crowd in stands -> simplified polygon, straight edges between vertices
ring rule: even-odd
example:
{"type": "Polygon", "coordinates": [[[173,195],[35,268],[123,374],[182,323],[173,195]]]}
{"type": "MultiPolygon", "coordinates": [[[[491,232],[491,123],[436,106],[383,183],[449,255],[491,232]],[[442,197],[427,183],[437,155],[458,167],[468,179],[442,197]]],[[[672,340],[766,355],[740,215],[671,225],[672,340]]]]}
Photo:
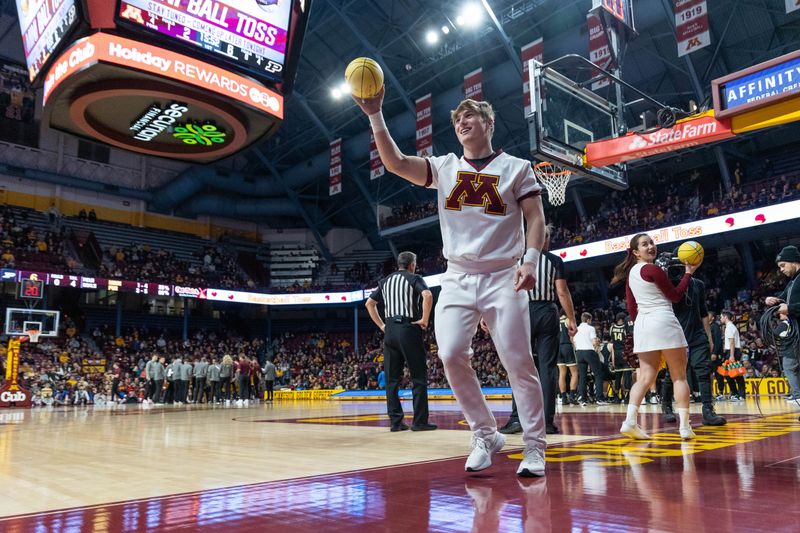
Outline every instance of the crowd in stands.
{"type": "Polygon", "coordinates": [[[64,255],[64,232],[54,227],[49,231],[34,228],[29,222],[25,210],[17,211],[0,205],[0,239],[2,239],[2,253],[0,257],[0,267],[22,269],[46,266],[57,268],[59,272],[69,272],[70,266],[67,259],[64,255]]]}
{"type": "Polygon", "coordinates": [[[99,277],[134,280],[145,280],[151,282],[202,287],[213,287],[233,289],[254,289],[255,286],[240,269],[235,259],[222,253],[213,247],[208,246],[198,252],[198,265],[178,258],[174,252],[162,249],[151,248],[148,244],[137,244],[133,243],[125,247],[111,246],[105,249],[99,269],[99,277]]]}
{"type": "Polygon", "coordinates": [[[199,332],[187,340],[172,339],[166,332],[150,333],[145,330],[134,329],[119,337],[114,336],[107,328],[97,328],[89,334],[80,336],[67,316],[60,338],[41,338],[39,344],[24,343],[21,351],[19,371],[20,383],[31,391],[35,403],[39,405],[68,405],[135,403],[157,400],[161,403],[194,403],[196,387],[194,369],[215,364],[220,366],[231,365],[227,376],[230,387],[226,389],[225,370],[213,398],[211,381],[200,399],[207,403],[213,399],[219,401],[258,399],[263,388],[263,378],[260,361],[266,361],[264,341],[199,332]],[[146,370],[147,364],[154,356],[162,358],[164,376],[163,391],[157,397],[146,370]],[[177,382],[183,380],[187,371],[191,385],[182,390],[177,382]]]}
{"type": "Polygon", "coordinates": [[[392,207],[390,215],[385,215],[381,217],[381,227],[385,228],[394,227],[418,220],[437,215],[437,200],[431,200],[415,204],[409,202],[402,205],[392,207]]]}

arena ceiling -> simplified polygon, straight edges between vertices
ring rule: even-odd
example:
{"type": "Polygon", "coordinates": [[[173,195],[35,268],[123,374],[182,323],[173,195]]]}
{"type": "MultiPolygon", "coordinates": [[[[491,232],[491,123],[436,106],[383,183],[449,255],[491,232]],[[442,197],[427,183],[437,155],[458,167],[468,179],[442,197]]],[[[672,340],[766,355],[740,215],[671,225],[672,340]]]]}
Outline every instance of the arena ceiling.
{"type": "MultiPolygon", "coordinates": [[[[287,118],[277,134],[246,152],[215,165],[225,176],[241,173],[251,183],[265,183],[258,194],[247,193],[247,186],[222,188],[206,168],[202,181],[199,169],[191,168],[176,179],[174,203],[155,206],[165,210],[194,212],[244,202],[263,202],[264,209],[248,212],[247,219],[260,219],[276,227],[307,225],[322,234],[332,226],[358,227],[368,234],[374,246],[381,243],[376,230],[376,204],[397,204],[431,197],[429,191],[408,187],[403,180],[391,176],[369,181],[368,148],[346,143],[366,134],[368,122],[348,98],[334,99],[330,90],[341,83],[346,63],[358,56],[376,57],[387,73],[387,94],[384,113],[391,127],[393,119],[413,121],[413,101],[424,94],[451,95],[456,104],[465,74],[479,67],[484,68],[484,92],[499,116],[494,145],[522,157],[527,154],[528,132],[523,115],[518,56],[520,47],[542,36],[545,62],[569,53],[588,56],[587,14],[592,0],[488,0],[501,28],[485,16],[478,26],[465,30],[454,22],[468,0],[430,2],[422,0],[313,0],[311,14],[294,92],[287,101],[287,118]],[[343,194],[328,197],[328,143],[339,136],[345,140],[343,194]],[[433,46],[426,42],[425,33],[449,24],[452,31],[433,46]],[[213,195],[219,202],[202,202],[196,197],[213,195]],[[182,189],[183,181],[193,181],[194,186],[182,189]]],[[[666,103],[685,109],[690,99],[700,102],[709,96],[712,79],[800,48],[800,11],[786,15],[783,0],[708,0],[712,45],[681,59],[677,56],[671,0],[632,0],[639,37],[630,43],[623,59],[622,76],[628,82],[666,103]],[[704,93],[700,98],[693,87],[692,69],[704,93]]],[[[20,63],[24,62],[13,0],[0,0],[0,57],[20,63]]],[[[447,120],[447,109],[434,108],[434,145],[438,151],[458,149],[447,120]]],[[[728,150],[743,157],[787,141],[783,134],[780,141],[760,134],[731,145],[728,150]]],[[[402,150],[413,151],[413,130],[409,138],[397,138],[402,150]]]]}

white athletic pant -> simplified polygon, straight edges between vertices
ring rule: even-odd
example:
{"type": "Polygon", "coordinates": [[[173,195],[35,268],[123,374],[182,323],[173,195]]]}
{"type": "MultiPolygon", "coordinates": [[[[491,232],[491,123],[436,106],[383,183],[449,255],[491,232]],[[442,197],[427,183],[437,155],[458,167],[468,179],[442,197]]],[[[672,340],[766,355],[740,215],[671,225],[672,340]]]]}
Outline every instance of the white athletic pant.
{"type": "Polygon", "coordinates": [[[477,437],[487,439],[497,431],[496,421],[482,393],[480,384],[470,362],[473,352],[471,344],[481,317],[486,321],[501,362],[506,369],[516,400],[525,444],[542,450],[546,448],[543,396],[540,381],[533,361],[530,342],[530,318],[526,291],[514,292],[515,266],[497,272],[474,274],[461,273],[450,269],[440,277],[441,291],[435,312],[435,331],[439,354],[449,383],[471,429],[477,437]]]}

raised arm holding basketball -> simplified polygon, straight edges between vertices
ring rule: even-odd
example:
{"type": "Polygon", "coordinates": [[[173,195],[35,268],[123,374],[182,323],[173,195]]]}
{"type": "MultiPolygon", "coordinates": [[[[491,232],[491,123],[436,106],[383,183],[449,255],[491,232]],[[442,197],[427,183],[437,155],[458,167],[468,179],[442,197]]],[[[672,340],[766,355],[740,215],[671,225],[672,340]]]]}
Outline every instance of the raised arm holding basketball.
{"type": "Polygon", "coordinates": [[[374,98],[357,98],[353,96],[355,102],[369,118],[375,141],[382,162],[388,171],[399,176],[416,185],[425,186],[428,178],[428,168],[424,158],[403,154],[391,136],[386,126],[382,111],[382,105],[385,92],[384,86],[374,98]]]}

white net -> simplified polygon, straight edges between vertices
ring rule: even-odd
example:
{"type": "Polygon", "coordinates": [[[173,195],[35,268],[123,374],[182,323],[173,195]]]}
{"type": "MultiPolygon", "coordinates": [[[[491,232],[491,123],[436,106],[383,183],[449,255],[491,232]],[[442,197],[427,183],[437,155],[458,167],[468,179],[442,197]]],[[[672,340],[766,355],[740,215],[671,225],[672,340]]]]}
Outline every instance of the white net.
{"type": "Polygon", "coordinates": [[[551,205],[555,206],[564,205],[566,198],[566,191],[568,183],[572,174],[572,171],[560,165],[549,162],[542,162],[534,165],[533,169],[537,178],[544,186],[548,193],[548,199],[551,205]]]}

